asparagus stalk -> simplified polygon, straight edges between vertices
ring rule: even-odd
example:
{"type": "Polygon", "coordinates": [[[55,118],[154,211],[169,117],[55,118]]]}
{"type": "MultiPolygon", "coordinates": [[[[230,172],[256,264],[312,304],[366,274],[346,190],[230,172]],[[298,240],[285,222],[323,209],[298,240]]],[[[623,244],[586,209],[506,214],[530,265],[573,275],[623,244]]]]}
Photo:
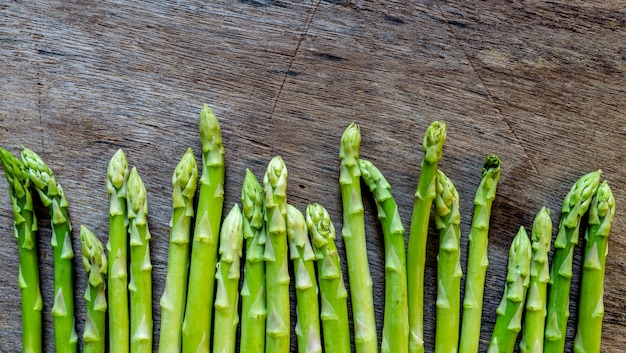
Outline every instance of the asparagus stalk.
{"type": "Polygon", "coordinates": [[[265,196],[265,218],[267,230],[267,237],[264,255],[266,266],[267,311],[268,315],[266,325],[266,342],[265,351],[275,353],[285,353],[290,351],[290,306],[289,289],[290,277],[288,269],[288,256],[286,226],[287,208],[286,195],[288,172],[281,157],[277,156],[270,161],[263,179],[265,196]]]}
{"type": "Polygon", "coordinates": [[[521,330],[525,299],[530,280],[530,264],[532,255],[531,250],[532,246],[524,227],[521,226],[510,248],[508,266],[508,270],[503,298],[497,310],[498,314],[491,338],[487,353],[513,353],[516,339],[520,330],[521,330]]]}
{"type": "Polygon", "coordinates": [[[320,205],[315,203],[308,206],[306,212],[306,218],[307,226],[313,247],[317,264],[321,303],[321,311],[320,315],[324,337],[324,348],[326,352],[345,353],[351,352],[347,307],[347,293],[344,283],[339,256],[335,244],[336,235],[335,228],[326,209],[320,205]]]}
{"type": "Polygon", "coordinates": [[[180,352],[182,343],[182,324],[185,307],[187,284],[190,235],[192,220],[194,213],[193,202],[197,185],[198,169],[193,151],[190,147],[184,155],[175,169],[172,180],[172,207],[173,211],[170,226],[170,239],[168,259],[168,266],[164,292],[160,300],[161,314],[159,349],[165,352],[180,352]]]}
{"type": "Polygon", "coordinates": [[[33,208],[32,195],[30,189],[31,182],[22,161],[18,159],[6,149],[0,147],[0,158],[8,183],[8,189],[13,211],[15,237],[17,238],[19,262],[18,284],[21,291],[22,330],[22,352],[42,353],[42,310],[43,304],[39,282],[39,274],[36,239],[37,223],[33,208]]]}
{"type": "Polygon", "coordinates": [[[239,321],[238,310],[239,297],[240,261],[242,254],[243,243],[242,216],[239,206],[235,204],[224,220],[221,231],[219,248],[220,258],[216,275],[217,289],[215,301],[214,334],[216,338],[213,344],[213,353],[235,353],[237,326],[239,321]]]}
{"type": "Polygon", "coordinates": [[[297,308],[297,317],[296,332],[298,344],[298,352],[303,353],[322,353],[322,347],[320,329],[320,325],[318,297],[318,291],[315,270],[315,256],[308,237],[307,226],[304,216],[298,209],[291,205],[287,205],[287,234],[289,243],[290,255],[293,262],[295,277],[296,298],[297,308]]]}
{"type": "Polygon", "coordinates": [[[340,176],[339,181],[341,189],[344,219],[342,232],[348,263],[348,274],[351,291],[356,294],[351,296],[355,336],[356,353],[376,352],[378,348],[373,300],[372,283],[367,255],[363,208],[360,184],[360,177],[361,173],[358,164],[361,137],[358,126],[353,123],[346,128],[341,139],[340,152],[340,176]]]}
{"type": "Polygon", "coordinates": [[[488,263],[488,236],[491,207],[496,195],[496,190],[500,175],[501,160],[496,156],[487,154],[482,172],[482,178],[477,190],[474,201],[475,206],[471,230],[469,236],[469,244],[466,281],[463,302],[463,315],[459,351],[465,353],[478,353],[479,344],[485,279],[488,263]]]}
{"type": "Polygon", "coordinates": [[[80,230],[80,237],[82,253],[82,262],[88,277],[88,285],[85,293],[86,307],[86,314],[85,327],[83,335],[83,353],[105,353],[105,341],[106,327],[105,323],[107,306],[106,297],[106,283],[102,277],[107,274],[107,260],[101,241],[87,228],[81,225],[80,230]]]}
{"type": "Polygon", "coordinates": [[[265,346],[265,322],[266,318],[265,281],[265,264],[264,260],[265,238],[265,228],[263,220],[264,214],[264,199],[263,190],[256,177],[250,170],[246,170],[241,199],[243,219],[243,234],[246,244],[245,270],[241,293],[242,301],[242,314],[240,348],[240,353],[263,353],[265,346]]]}
{"type": "Polygon", "coordinates": [[[544,349],[545,353],[552,353],[563,352],[566,338],[566,328],[569,315],[569,298],[571,283],[574,246],[578,243],[581,219],[587,211],[591,203],[591,199],[596,192],[599,182],[601,171],[599,170],[582,176],[574,185],[564,199],[558,233],[554,243],[555,251],[552,262],[548,292],[546,326],[545,330],[544,349]]]}
{"type": "Polygon", "coordinates": [[[72,245],[71,227],[67,210],[68,203],[61,185],[57,183],[52,171],[36,153],[26,148],[22,152],[22,159],[32,183],[39,195],[42,204],[48,208],[51,220],[52,234],[51,244],[53,248],[54,256],[54,301],[52,312],[54,328],[55,347],[56,353],[76,352],[78,339],[75,327],[73,285],[73,269],[72,260],[74,256],[72,245]]]}
{"type": "Polygon", "coordinates": [[[385,255],[385,304],[381,351],[385,353],[407,353],[409,348],[409,322],[408,311],[406,254],[404,238],[405,230],[402,224],[396,203],[391,192],[391,187],[380,171],[369,161],[360,158],[359,163],[361,175],[374,197],[378,212],[378,217],[381,223],[384,237],[385,255]]]}
{"type": "Polygon", "coordinates": [[[460,283],[462,275],[460,260],[460,221],[459,196],[452,182],[442,171],[438,169],[436,178],[435,219],[436,226],[439,231],[440,241],[438,257],[437,280],[438,284],[436,306],[436,323],[435,352],[456,352],[459,342],[460,300],[460,283]]]}
{"type": "Polygon", "coordinates": [[[108,256],[108,290],[109,340],[109,348],[110,352],[128,353],[130,348],[129,329],[128,286],[128,261],[127,198],[127,183],[129,172],[127,160],[124,151],[120,148],[110,160],[107,173],[107,190],[110,196],[109,219],[109,239],[107,244],[108,256]]]}
{"type": "Polygon", "coordinates": [[[608,238],[615,211],[615,200],[608,184],[605,180],[598,188],[589,210],[589,219],[585,237],[586,242],[578,311],[578,328],[573,350],[578,353],[589,353],[600,352],[601,343],[602,321],[604,313],[603,297],[604,279],[608,249],[608,238]]]}
{"type": "Polygon", "coordinates": [[[446,124],[435,120],[428,128],[424,137],[422,146],[425,153],[421,168],[414,204],[410,227],[407,256],[408,296],[409,318],[410,335],[409,340],[409,353],[424,353],[423,299],[424,289],[424,275],[427,239],[431,208],[436,192],[436,173],[439,162],[442,156],[442,150],[446,137],[446,124]]]}
{"type": "Polygon", "coordinates": [[[544,331],[545,327],[547,286],[550,279],[549,271],[548,256],[551,244],[552,224],[549,209],[543,207],[537,215],[534,221],[532,231],[532,261],[530,269],[530,281],[526,303],[524,326],[520,348],[522,353],[528,353],[543,352],[544,331]]]}
{"type": "Polygon", "coordinates": [[[152,268],[149,247],[150,234],[147,221],[148,207],[145,187],[135,167],[130,172],[127,185],[127,207],[129,223],[130,259],[130,281],[129,285],[130,299],[130,353],[148,353],[152,351],[152,331],[153,327],[152,312],[152,289],[151,272],[152,268]]]}
{"type": "Polygon", "coordinates": [[[224,151],[219,123],[213,111],[206,105],[201,110],[199,121],[200,138],[202,143],[202,175],[200,179],[200,191],[197,208],[189,273],[189,283],[195,284],[188,288],[183,326],[182,347],[184,353],[208,353],[210,345],[213,300],[215,281],[215,269],[217,261],[218,240],[223,204],[224,180],[224,151]]]}

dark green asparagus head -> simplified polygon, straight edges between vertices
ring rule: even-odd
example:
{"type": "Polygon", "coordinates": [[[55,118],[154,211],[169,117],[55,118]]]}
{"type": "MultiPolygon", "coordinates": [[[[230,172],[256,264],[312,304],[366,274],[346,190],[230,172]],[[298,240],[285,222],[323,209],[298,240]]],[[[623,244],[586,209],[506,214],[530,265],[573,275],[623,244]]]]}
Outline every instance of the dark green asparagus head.
{"type": "Polygon", "coordinates": [[[103,246],[99,239],[85,226],[81,224],[80,231],[80,238],[82,254],[82,263],[89,277],[89,282],[91,286],[96,287],[104,283],[103,277],[101,277],[107,273],[107,258],[104,252],[103,246]]]}
{"type": "Polygon", "coordinates": [[[429,163],[437,163],[441,160],[442,156],[442,151],[443,147],[446,137],[446,123],[439,121],[433,121],[429,126],[426,131],[423,141],[422,147],[425,154],[424,160],[429,163]]]}
{"type": "Polygon", "coordinates": [[[538,277],[538,281],[544,283],[549,281],[549,271],[548,256],[550,249],[552,233],[552,221],[550,215],[550,210],[546,207],[542,207],[536,216],[533,224],[531,236],[532,240],[532,247],[533,251],[531,269],[531,276],[538,277]]]}
{"type": "Polygon", "coordinates": [[[596,225],[599,227],[595,234],[602,236],[608,236],[610,232],[610,228],[615,214],[615,202],[613,194],[606,180],[601,184],[598,188],[592,202],[589,212],[589,219],[588,223],[591,225],[596,225]]]}
{"type": "Polygon", "coordinates": [[[29,192],[28,188],[30,187],[30,179],[22,161],[17,158],[10,152],[4,148],[0,148],[0,161],[4,169],[7,180],[9,184],[9,190],[11,198],[21,198],[25,196],[25,194],[29,192]]]}
{"type": "Polygon", "coordinates": [[[590,206],[592,197],[595,195],[600,180],[601,170],[597,170],[597,171],[587,174],[578,179],[564,199],[562,210],[563,217],[561,221],[563,225],[569,228],[575,228],[579,226],[581,217],[586,213],[590,206]]]}
{"type": "Polygon", "coordinates": [[[291,259],[299,258],[300,249],[302,249],[303,257],[304,260],[314,260],[315,258],[308,236],[307,227],[304,215],[295,207],[290,204],[287,207],[287,233],[290,249],[290,255],[291,259]]]}
{"type": "Polygon", "coordinates": [[[221,130],[219,122],[216,116],[210,107],[205,104],[200,112],[199,125],[200,137],[204,154],[207,153],[215,160],[207,161],[209,165],[214,165],[223,164],[224,147],[223,149],[221,130]]]}
{"type": "Polygon", "coordinates": [[[457,191],[452,182],[439,168],[437,171],[436,184],[435,211],[435,220],[437,229],[444,229],[450,224],[460,224],[459,196],[457,191]]]}
{"type": "Polygon", "coordinates": [[[341,139],[340,150],[340,157],[344,165],[352,167],[357,165],[359,157],[359,151],[361,140],[361,138],[359,126],[352,122],[345,130],[343,134],[341,139]]]}
{"type": "Polygon", "coordinates": [[[530,280],[529,276],[530,272],[530,266],[532,255],[532,246],[530,240],[524,227],[520,227],[518,232],[514,239],[510,248],[509,255],[507,278],[507,282],[508,290],[506,295],[509,300],[519,302],[524,299],[525,288],[528,287],[530,280]]]}
{"type": "Polygon", "coordinates": [[[361,171],[361,176],[364,181],[370,190],[374,195],[376,202],[382,204],[386,200],[392,197],[391,191],[391,187],[378,168],[371,162],[367,160],[363,159],[359,159],[359,167],[361,171]]]}
{"type": "Polygon", "coordinates": [[[172,179],[173,195],[173,206],[174,208],[191,206],[190,211],[193,216],[193,204],[189,202],[194,197],[197,186],[198,170],[193,150],[190,147],[183,156],[175,169],[172,179]]]}
{"type": "Polygon", "coordinates": [[[244,219],[244,238],[248,239],[254,237],[255,233],[263,226],[263,190],[256,177],[253,172],[247,169],[242,188],[241,200],[244,219]]]}
{"type": "Polygon", "coordinates": [[[495,199],[497,186],[500,176],[501,161],[496,155],[487,155],[485,158],[485,162],[482,171],[482,178],[475,197],[474,204],[484,204],[487,200],[492,201],[495,199]]]}
{"type": "Polygon", "coordinates": [[[325,247],[328,243],[336,238],[336,232],[333,224],[331,221],[329,213],[324,207],[317,203],[309,204],[306,211],[306,221],[308,230],[317,259],[323,258],[323,253],[321,252],[321,248],[325,247]]]}
{"type": "MultiPolygon", "coordinates": [[[[148,205],[147,200],[147,194],[145,186],[136,168],[134,166],[130,173],[127,184],[127,208],[129,220],[133,218],[135,226],[146,226],[147,224],[148,205]]],[[[139,245],[143,244],[143,240],[141,239],[136,229],[129,229],[130,235],[130,241],[131,245],[139,245]]]]}
{"type": "Polygon", "coordinates": [[[52,199],[56,197],[60,198],[62,203],[61,207],[67,207],[64,193],[61,187],[57,183],[53,173],[45,163],[42,158],[30,149],[24,148],[22,152],[22,159],[27,172],[33,184],[40,196],[42,203],[47,207],[52,203],[52,199]]]}
{"type": "Polygon", "coordinates": [[[221,260],[232,263],[241,257],[242,253],[243,243],[242,214],[238,204],[235,204],[231,209],[225,218],[221,229],[220,238],[219,252],[221,255],[221,260]]]}

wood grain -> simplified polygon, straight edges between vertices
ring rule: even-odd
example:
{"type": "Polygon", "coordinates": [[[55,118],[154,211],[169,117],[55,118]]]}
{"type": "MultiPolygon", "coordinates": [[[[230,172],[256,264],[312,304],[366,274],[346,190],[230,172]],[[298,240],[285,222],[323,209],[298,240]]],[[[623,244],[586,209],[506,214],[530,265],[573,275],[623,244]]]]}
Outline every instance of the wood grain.
{"type": "MultiPolygon", "coordinates": [[[[360,125],[363,138],[361,152],[382,170],[391,184],[407,229],[422,157],[421,140],[427,125],[436,118],[448,124],[448,139],[440,165],[461,192],[462,244],[466,250],[473,206],[472,201],[485,154],[496,153],[503,161],[502,176],[493,210],[481,351],[485,351],[496,316],[494,312],[502,294],[508,247],[519,226],[530,227],[537,211],[544,205],[551,208],[555,227],[563,198],[577,177],[600,167],[615,193],[618,209],[610,240],[605,293],[606,316],[602,352],[622,352],[625,346],[626,308],[623,299],[626,294],[626,226],[620,205],[626,197],[624,140],[626,136],[626,14],[623,3],[599,1],[409,1],[247,1],[107,2],[41,0],[36,2],[5,2],[0,7],[0,145],[18,154],[21,145],[35,150],[47,161],[66,191],[75,232],[74,248],[79,250],[78,225],[86,224],[105,241],[108,231],[106,177],[107,163],[117,148],[125,148],[130,164],[137,167],[148,189],[154,273],[155,347],[158,341],[159,316],[158,301],[164,289],[170,214],[171,172],[187,147],[193,147],[199,159],[197,117],[202,103],[211,104],[221,121],[226,152],[225,210],[237,202],[246,167],[261,177],[270,158],[282,154],[290,173],[288,200],[302,211],[310,201],[326,205],[339,231],[342,220],[338,176],[340,135],[352,120],[360,125]]],[[[0,352],[18,352],[21,342],[16,246],[6,182],[0,182],[0,316],[0,352]]],[[[384,284],[383,245],[374,204],[365,193],[366,223],[379,333],[382,329],[384,284]]],[[[52,263],[49,218],[39,204],[39,239],[45,326],[45,352],[52,352],[52,263]]],[[[431,227],[426,276],[426,348],[434,350],[437,232],[431,227]]],[[[87,280],[76,258],[77,329],[81,334],[84,326],[83,290],[87,280]]],[[[567,351],[572,351],[580,272],[574,277],[567,351]]],[[[579,246],[573,260],[579,270],[582,252],[579,246]]]]}

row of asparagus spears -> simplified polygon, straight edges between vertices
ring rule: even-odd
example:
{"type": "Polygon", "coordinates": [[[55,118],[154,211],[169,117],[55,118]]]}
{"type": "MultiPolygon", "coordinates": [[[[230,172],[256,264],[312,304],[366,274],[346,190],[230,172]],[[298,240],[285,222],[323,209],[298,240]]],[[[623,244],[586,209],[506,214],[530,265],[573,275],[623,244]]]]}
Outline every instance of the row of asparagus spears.
{"type": "MultiPolygon", "coordinates": [[[[342,265],[335,243],[337,233],[326,209],[318,203],[309,204],[304,213],[287,203],[287,168],[279,155],[269,162],[262,183],[247,169],[242,187],[241,206],[234,205],[221,223],[224,194],[224,153],[219,122],[209,107],[204,105],[199,118],[202,159],[200,172],[192,149],[188,149],[174,170],[167,275],[160,302],[161,314],[159,348],[163,352],[290,352],[290,260],[293,268],[297,318],[296,332],[298,352],[352,352],[347,299],[351,299],[355,352],[424,352],[424,271],[431,207],[439,234],[436,313],[435,352],[478,353],[481,328],[483,296],[488,260],[488,237],[491,209],[499,180],[501,161],[495,156],[487,155],[474,202],[475,207],[469,238],[464,296],[461,302],[462,275],[459,196],[453,183],[439,168],[447,128],[443,122],[432,122],[423,139],[423,157],[406,249],[403,223],[388,182],[372,162],[359,158],[361,136],[358,126],[352,123],[343,134],[340,146],[340,183],[343,208],[343,228],[340,234],[345,246],[350,296],[344,284],[342,265]],[[381,347],[377,341],[372,282],[367,255],[361,180],[368,187],[375,202],[384,238],[385,258],[385,296],[381,347]],[[193,200],[200,189],[196,208],[193,200]]],[[[614,199],[606,180],[600,184],[600,170],[580,177],[564,199],[552,264],[548,265],[552,233],[550,211],[544,207],[537,213],[530,237],[522,226],[511,244],[504,292],[487,352],[513,352],[520,331],[522,352],[564,352],[574,249],[582,227],[585,241],[575,352],[599,352],[603,311],[602,296],[609,233],[615,210],[614,199]]],[[[110,197],[110,230],[106,255],[99,239],[83,225],[80,230],[82,261],[88,277],[83,352],[100,352],[152,352],[153,341],[151,258],[146,189],[135,167],[130,172],[124,151],[120,150],[111,158],[107,174],[107,187],[110,197]]],[[[54,335],[56,352],[76,352],[78,343],[73,304],[72,233],[65,195],[52,172],[37,154],[24,148],[21,160],[0,148],[0,157],[9,185],[19,249],[19,286],[22,290],[23,352],[42,352],[41,318],[42,305],[35,234],[37,229],[31,190],[36,190],[43,205],[49,209],[53,235],[51,241],[54,251],[54,335]]]]}

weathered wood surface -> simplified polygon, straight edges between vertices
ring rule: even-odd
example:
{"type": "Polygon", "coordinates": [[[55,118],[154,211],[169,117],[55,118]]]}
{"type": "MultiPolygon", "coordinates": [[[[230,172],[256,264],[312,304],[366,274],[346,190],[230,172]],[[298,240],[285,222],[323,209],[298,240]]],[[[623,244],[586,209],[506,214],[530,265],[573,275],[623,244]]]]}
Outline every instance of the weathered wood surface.
{"type": "MultiPolygon", "coordinates": [[[[222,123],[227,163],[225,210],[238,201],[245,167],[261,176],[272,156],[282,154],[290,171],[288,200],[303,211],[308,202],[319,201],[328,208],[339,230],[342,222],[338,174],[338,147],[342,130],[353,120],[362,126],[362,155],[374,161],[390,180],[407,229],[422,156],[420,143],[427,125],[436,118],[448,123],[448,139],[440,166],[453,179],[462,198],[462,243],[465,251],[473,207],[472,202],[485,154],[497,153],[504,163],[493,214],[481,349],[485,352],[503,287],[508,247],[519,226],[530,227],[537,211],[544,205],[551,208],[556,228],[562,199],[578,176],[599,168],[614,190],[619,207],[610,241],[606,289],[603,352],[622,352],[626,347],[626,261],[626,227],[621,206],[626,197],[624,138],[626,134],[626,11],[622,1],[481,1],[343,2],[321,1],[247,1],[107,2],[42,0],[34,2],[4,2],[0,7],[0,145],[17,153],[22,145],[37,151],[49,164],[66,190],[74,230],[74,249],[79,251],[78,226],[85,223],[105,241],[108,228],[105,180],[107,163],[117,148],[124,148],[132,166],[137,166],[148,188],[154,281],[155,345],[158,340],[159,316],[158,302],[164,287],[170,215],[171,172],[188,146],[200,151],[196,119],[202,103],[210,103],[222,123]]],[[[16,243],[12,236],[12,216],[5,181],[0,184],[0,352],[16,352],[21,344],[16,243]]],[[[382,236],[370,197],[366,196],[366,223],[379,331],[382,327],[384,283],[382,236]]],[[[52,277],[49,219],[38,205],[46,352],[53,352],[51,315],[52,277]]],[[[427,259],[426,350],[433,351],[437,238],[432,226],[427,259]]],[[[84,325],[84,273],[76,257],[77,329],[81,335],[84,325]]],[[[574,277],[567,351],[572,352],[579,275],[574,277]]],[[[580,269],[581,247],[575,252],[575,267],[580,269]]]]}

